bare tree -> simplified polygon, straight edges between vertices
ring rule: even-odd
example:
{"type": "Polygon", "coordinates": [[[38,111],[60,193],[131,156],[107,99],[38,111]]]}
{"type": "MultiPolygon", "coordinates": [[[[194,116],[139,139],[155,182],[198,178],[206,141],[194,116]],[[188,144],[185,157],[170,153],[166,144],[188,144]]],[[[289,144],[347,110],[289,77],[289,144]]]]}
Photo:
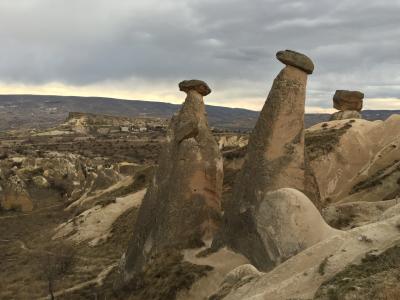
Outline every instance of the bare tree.
{"type": "Polygon", "coordinates": [[[49,294],[51,300],[55,300],[54,293],[54,289],[56,281],[61,279],[64,275],[68,273],[74,263],[75,251],[72,247],[66,244],[60,243],[55,246],[50,250],[45,250],[38,253],[38,261],[45,280],[46,280],[49,294]]]}

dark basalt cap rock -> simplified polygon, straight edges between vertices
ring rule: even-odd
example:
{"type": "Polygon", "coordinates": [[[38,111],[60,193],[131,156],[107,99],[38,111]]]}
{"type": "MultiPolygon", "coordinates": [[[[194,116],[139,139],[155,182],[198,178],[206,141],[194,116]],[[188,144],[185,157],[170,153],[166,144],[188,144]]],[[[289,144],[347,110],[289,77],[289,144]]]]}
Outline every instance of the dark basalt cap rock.
{"type": "Polygon", "coordinates": [[[204,81],[198,80],[192,79],[194,80],[185,80],[179,83],[179,87],[180,91],[182,91],[186,93],[190,91],[191,90],[195,90],[203,96],[205,96],[211,93],[211,90],[208,85],[204,81]]]}
{"type": "Polygon", "coordinates": [[[358,91],[340,90],[336,90],[336,91],[333,97],[334,108],[339,109],[337,110],[343,111],[350,110],[359,111],[362,109],[363,103],[364,94],[362,92],[358,91]]]}
{"type": "Polygon", "coordinates": [[[301,53],[295,51],[289,50],[285,50],[283,51],[278,51],[276,55],[277,59],[283,63],[287,65],[293,66],[302,70],[308,74],[312,74],[314,69],[314,65],[311,59],[305,55],[301,53]]]}

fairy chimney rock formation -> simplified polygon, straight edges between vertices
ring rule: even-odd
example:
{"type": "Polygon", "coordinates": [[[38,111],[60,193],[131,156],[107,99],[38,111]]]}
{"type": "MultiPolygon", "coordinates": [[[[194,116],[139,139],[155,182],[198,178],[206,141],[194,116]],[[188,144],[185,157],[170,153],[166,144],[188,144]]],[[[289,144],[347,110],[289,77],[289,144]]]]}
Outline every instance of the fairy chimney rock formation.
{"type": "MultiPolygon", "coordinates": [[[[266,193],[283,188],[292,188],[305,192],[310,189],[308,181],[310,168],[306,162],[304,144],[304,119],[307,75],[313,73],[314,65],[306,55],[289,50],[277,52],[277,58],[286,65],[274,80],[273,84],[255,127],[250,137],[244,164],[236,179],[232,198],[227,204],[225,212],[225,223],[224,232],[221,238],[230,247],[246,256],[256,267],[265,270],[270,270],[277,263],[272,255],[265,246],[266,237],[261,238],[257,230],[255,214],[266,193]]],[[[271,237],[270,243],[272,248],[275,243],[271,237]]],[[[220,242],[215,241],[214,246],[220,242]]]]}
{"type": "Polygon", "coordinates": [[[161,251],[167,247],[181,249],[203,246],[205,242],[211,241],[221,222],[221,206],[220,199],[222,190],[223,174],[223,162],[217,143],[208,127],[203,96],[207,95],[212,91],[205,82],[198,80],[188,80],[180,83],[178,87],[188,95],[179,113],[172,118],[167,133],[167,141],[162,150],[160,155],[158,168],[147,192],[139,211],[135,227],[125,255],[122,260],[125,281],[141,269],[149,256],[153,253],[161,251]]]}
{"type": "Polygon", "coordinates": [[[356,91],[340,90],[336,90],[335,95],[334,93],[333,100],[334,108],[340,111],[335,113],[331,116],[331,120],[355,119],[359,119],[362,118],[360,112],[362,110],[364,94],[362,92],[356,91]]]}

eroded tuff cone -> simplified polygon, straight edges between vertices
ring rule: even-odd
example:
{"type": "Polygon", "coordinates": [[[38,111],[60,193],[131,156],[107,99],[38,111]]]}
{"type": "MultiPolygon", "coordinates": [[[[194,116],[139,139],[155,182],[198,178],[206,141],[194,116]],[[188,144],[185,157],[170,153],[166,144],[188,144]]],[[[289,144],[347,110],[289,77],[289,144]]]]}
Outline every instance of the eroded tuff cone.
{"type": "MultiPolygon", "coordinates": [[[[266,192],[288,187],[303,191],[310,190],[308,180],[313,177],[309,174],[310,169],[305,159],[304,138],[304,116],[307,74],[304,68],[294,67],[292,61],[290,65],[286,60],[298,61],[297,56],[307,61],[304,55],[285,51],[279,51],[277,57],[290,57],[284,61],[288,64],[275,79],[272,87],[256,125],[250,137],[243,167],[237,176],[233,191],[232,199],[228,203],[225,211],[226,223],[224,234],[222,238],[230,247],[246,256],[256,267],[265,270],[271,269],[276,263],[273,259],[273,255],[269,253],[256,228],[255,211],[266,192]]],[[[270,220],[271,227],[275,220],[270,220]]],[[[275,245],[272,239],[269,244],[275,245]]],[[[311,66],[313,62],[306,63],[311,66]]],[[[313,197],[318,199],[318,194],[313,197]]],[[[217,239],[214,246],[218,243],[217,239]]]]}
{"type": "Polygon", "coordinates": [[[285,51],[281,51],[277,52],[276,56],[278,60],[287,65],[293,66],[302,70],[308,74],[312,74],[314,69],[314,65],[310,58],[305,55],[295,51],[291,50],[283,50],[285,51]]]}
{"type": "Polygon", "coordinates": [[[340,90],[336,90],[336,91],[333,97],[334,108],[335,108],[341,111],[360,111],[362,110],[364,94],[362,92],[356,91],[340,90]]]}
{"type": "Polygon", "coordinates": [[[162,251],[166,247],[174,247],[180,249],[198,247],[204,245],[204,241],[212,239],[214,234],[220,225],[221,217],[221,207],[220,200],[223,178],[223,162],[218,146],[209,128],[205,114],[205,106],[202,97],[211,91],[203,81],[193,80],[180,82],[179,88],[187,93],[187,97],[179,113],[171,119],[167,135],[167,141],[161,153],[159,160],[159,167],[142,203],[131,240],[130,240],[126,254],[122,261],[124,282],[128,280],[136,273],[140,271],[149,256],[153,253],[162,251]]]}

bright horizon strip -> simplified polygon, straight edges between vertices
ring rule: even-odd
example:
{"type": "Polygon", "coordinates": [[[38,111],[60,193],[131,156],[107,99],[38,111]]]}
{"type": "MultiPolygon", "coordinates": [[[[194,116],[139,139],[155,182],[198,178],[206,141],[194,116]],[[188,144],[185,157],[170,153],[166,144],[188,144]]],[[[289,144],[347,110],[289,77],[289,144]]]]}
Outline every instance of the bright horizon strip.
{"type": "MultiPolygon", "coordinates": [[[[101,97],[123,99],[128,101],[133,100],[153,101],[177,104],[181,104],[184,99],[182,93],[176,90],[171,92],[170,88],[161,86],[154,92],[149,93],[147,88],[138,89],[134,91],[127,89],[122,86],[106,83],[101,85],[73,86],[67,85],[60,83],[55,82],[47,84],[37,85],[13,84],[0,84],[0,94],[22,94],[43,95],[66,96],[97,97],[101,97]]],[[[259,111],[262,107],[266,98],[258,97],[251,97],[247,98],[243,97],[229,101],[220,102],[211,95],[205,99],[206,104],[217,106],[221,106],[233,108],[242,108],[259,111]]],[[[400,98],[368,98],[364,99],[364,110],[400,110],[400,98]]],[[[306,113],[332,113],[336,111],[334,108],[326,108],[306,105],[306,113]]],[[[218,98],[222,98],[221,91],[218,98]]]]}

